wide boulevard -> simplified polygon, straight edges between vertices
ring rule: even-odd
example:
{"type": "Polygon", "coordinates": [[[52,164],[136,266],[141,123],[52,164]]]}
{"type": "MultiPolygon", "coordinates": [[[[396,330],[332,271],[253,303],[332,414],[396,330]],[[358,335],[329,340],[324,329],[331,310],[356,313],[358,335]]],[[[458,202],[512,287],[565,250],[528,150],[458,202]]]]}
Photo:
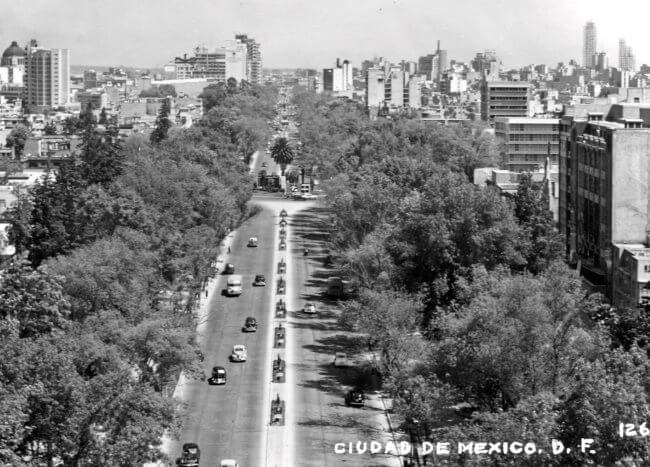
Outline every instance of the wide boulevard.
{"type": "MultiPolygon", "coordinates": [[[[228,380],[225,386],[209,386],[206,381],[184,381],[179,399],[187,405],[180,438],[169,445],[169,453],[172,460],[179,456],[183,442],[196,442],[201,448],[201,466],[218,466],[221,459],[235,459],[241,467],[343,466],[400,465],[394,457],[334,453],[334,443],[378,440],[385,443],[389,438],[383,407],[378,396],[370,391],[368,405],[362,409],[346,407],[343,402],[345,391],[355,384],[356,369],[333,369],[332,360],[335,351],[353,351],[355,340],[337,328],[335,302],[322,301],[321,294],[327,273],[321,267],[326,236],[322,228],[325,216],[314,201],[289,201],[276,194],[258,193],[251,202],[262,209],[228,238],[230,253],[225,255],[224,261],[235,265],[235,273],[243,275],[243,294],[237,298],[220,295],[228,276],[220,275],[216,282],[202,322],[198,323],[199,339],[204,356],[204,371],[207,377],[215,364],[226,368],[228,380]],[[284,321],[287,331],[287,349],[273,349],[272,328],[278,324],[273,317],[277,258],[285,258],[288,264],[286,301],[288,312],[284,321]],[[287,405],[286,426],[269,428],[271,399],[278,392],[287,405]],[[270,363],[279,353],[287,360],[287,383],[271,384],[270,363]],[[287,252],[278,252],[279,212],[283,207],[289,212],[287,252]],[[231,363],[228,358],[235,344],[243,344],[247,347],[248,359],[245,363],[231,363]],[[241,332],[247,316],[255,317],[259,324],[257,333],[241,332]],[[307,300],[316,302],[318,315],[306,315],[300,311],[307,300]],[[252,287],[255,274],[265,274],[267,287],[252,287]],[[251,236],[258,237],[258,247],[246,247],[251,236]],[[303,256],[304,246],[310,247],[310,256],[303,256]]],[[[261,169],[262,162],[268,163],[267,171],[278,171],[278,167],[261,152],[252,165],[253,174],[261,169]]]]}

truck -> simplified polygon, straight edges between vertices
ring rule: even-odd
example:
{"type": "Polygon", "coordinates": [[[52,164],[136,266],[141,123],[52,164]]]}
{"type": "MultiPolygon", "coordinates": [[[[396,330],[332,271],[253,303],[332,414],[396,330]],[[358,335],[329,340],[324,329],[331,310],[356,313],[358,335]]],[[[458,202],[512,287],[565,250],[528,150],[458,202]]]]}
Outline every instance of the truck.
{"type": "Polygon", "coordinates": [[[237,296],[241,295],[242,291],[242,275],[232,275],[228,277],[226,290],[225,291],[226,296],[237,296]]]}

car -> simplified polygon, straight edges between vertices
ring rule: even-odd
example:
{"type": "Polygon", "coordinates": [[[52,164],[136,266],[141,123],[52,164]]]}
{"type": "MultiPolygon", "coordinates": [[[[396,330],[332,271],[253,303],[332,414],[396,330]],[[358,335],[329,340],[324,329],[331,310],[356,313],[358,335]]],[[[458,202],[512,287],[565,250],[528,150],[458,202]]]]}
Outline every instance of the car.
{"type": "Polygon", "coordinates": [[[230,263],[227,263],[224,268],[223,274],[227,275],[234,274],[235,274],[235,269],[234,264],[230,263]]]}
{"type": "Polygon", "coordinates": [[[362,390],[358,389],[354,389],[347,392],[345,396],[345,402],[346,406],[362,407],[365,403],[365,396],[362,390]]]}
{"type": "Polygon", "coordinates": [[[247,354],[246,349],[244,345],[234,345],[233,350],[230,356],[230,360],[233,362],[245,362],[247,359],[247,354]]]}
{"type": "Polygon", "coordinates": [[[283,227],[284,227],[288,224],[287,223],[286,219],[283,218],[280,222],[280,226],[283,227]]]}
{"type": "Polygon", "coordinates": [[[315,304],[311,303],[312,302],[307,302],[304,307],[303,310],[304,313],[309,314],[316,314],[316,309],[315,304]]]}
{"type": "Polygon", "coordinates": [[[247,317],[245,321],[245,323],[242,329],[243,332],[256,332],[257,330],[257,322],[255,318],[253,317],[247,317]]]}
{"type": "Polygon", "coordinates": [[[333,362],[333,366],[338,367],[347,367],[351,366],[350,361],[346,353],[341,352],[337,352],[335,355],[333,362]]]}
{"type": "Polygon", "coordinates": [[[304,200],[311,200],[319,198],[317,197],[319,196],[309,193],[303,193],[300,197],[304,200]]]}
{"type": "Polygon", "coordinates": [[[200,461],[200,450],[198,444],[191,442],[190,442],[188,443],[183,444],[182,449],[183,453],[182,457],[190,457],[195,458],[200,461]]]}
{"type": "Polygon", "coordinates": [[[212,370],[212,374],[208,381],[208,385],[226,385],[227,377],[225,368],[221,366],[215,366],[212,370]]]}
{"type": "Polygon", "coordinates": [[[250,237],[247,244],[248,247],[257,247],[258,245],[258,238],[256,237],[250,237]]]}
{"type": "Polygon", "coordinates": [[[263,167],[267,167],[267,162],[262,162],[261,166],[263,167]]]}
{"type": "Polygon", "coordinates": [[[239,465],[235,460],[231,459],[223,459],[225,460],[221,460],[220,465],[219,467],[239,467],[239,465]]]}
{"type": "Polygon", "coordinates": [[[286,242],[283,240],[281,240],[279,244],[279,250],[286,250],[286,242]]]}
{"type": "Polygon", "coordinates": [[[285,294],[286,292],[286,282],[282,279],[281,278],[278,282],[277,289],[277,293],[280,294],[285,294]]]}
{"type": "Polygon", "coordinates": [[[287,217],[287,215],[288,215],[286,210],[284,209],[282,209],[280,213],[280,217],[287,217]]]}
{"type": "Polygon", "coordinates": [[[265,286],[266,284],[265,276],[260,274],[259,274],[257,275],[256,275],[254,280],[253,282],[253,286],[265,286]]]}

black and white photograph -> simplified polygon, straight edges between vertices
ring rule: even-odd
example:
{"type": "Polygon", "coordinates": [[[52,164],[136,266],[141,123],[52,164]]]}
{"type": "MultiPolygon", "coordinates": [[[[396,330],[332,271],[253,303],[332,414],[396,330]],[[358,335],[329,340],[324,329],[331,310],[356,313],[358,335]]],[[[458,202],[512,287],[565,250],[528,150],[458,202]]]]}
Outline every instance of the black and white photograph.
{"type": "Polygon", "coordinates": [[[0,32],[0,467],[642,467],[650,464],[650,3],[646,1],[562,0],[130,0],[21,0],[1,2],[0,32]]]}

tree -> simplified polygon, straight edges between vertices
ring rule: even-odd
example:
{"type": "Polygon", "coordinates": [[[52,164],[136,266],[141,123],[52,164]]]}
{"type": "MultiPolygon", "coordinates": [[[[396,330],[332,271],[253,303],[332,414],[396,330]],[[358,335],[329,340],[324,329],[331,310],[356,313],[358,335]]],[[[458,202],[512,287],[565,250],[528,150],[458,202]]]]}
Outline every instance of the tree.
{"type": "Polygon", "coordinates": [[[287,165],[293,161],[294,157],[294,150],[291,146],[287,138],[281,137],[277,138],[271,147],[271,156],[275,162],[279,164],[281,168],[281,175],[284,176],[287,165]]]}
{"type": "Polygon", "coordinates": [[[265,139],[268,132],[267,127],[264,121],[258,118],[249,118],[245,117],[233,123],[232,126],[238,145],[245,163],[249,163],[251,154],[260,146],[265,139]]]}
{"type": "Polygon", "coordinates": [[[79,117],[74,116],[66,118],[63,122],[63,133],[68,136],[72,135],[72,134],[76,133],[80,125],[79,117]]]}
{"type": "Polygon", "coordinates": [[[56,135],[57,133],[57,128],[54,122],[50,121],[45,125],[44,130],[44,134],[47,135],[56,135]]]}
{"type": "Polygon", "coordinates": [[[13,147],[15,152],[15,157],[20,159],[23,153],[24,148],[26,140],[30,137],[30,132],[28,128],[24,125],[18,124],[13,128],[9,134],[6,139],[6,146],[10,148],[13,147]]]}
{"type": "Polygon", "coordinates": [[[82,141],[80,147],[80,154],[79,158],[82,163],[78,168],[80,175],[88,185],[96,183],[106,187],[111,183],[123,172],[124,164],[124,156],[121,150],[117,136],[109,130],[102,132],[98,131],[93,127],[88,127],[82,135],[82,141]]]}
{"type": "Polygon", "coordinates": [[[292,170],[286,173],[286,175],[287,182],[291,184],[295,184],[299,181],[300,177],[300,175],[296,170],[292,170]]]}
{"type": "Polygon", "coordinates": [[[172,127],[172,123],[169,118],[170,112],[170,104],[168,99],[164,99],[160,108],[156,121],[155,128],[151,134],[150,138],[151,144],[159,144],[163,140],[167,138],[168,131],[172,127]]]}
{"type": "Polygon", "coordinates": [[[88,102],[86,108],[80,112],[79,116],[79,120],[77,130],[81,132],[86,132],[94,129],[97,124],[97,120],[94,114],[92,102],[88,102]]]}
{"type": "Polygon", "coordinates": [[[166,98],[170,96],[173,98],[177,97],[177,93],[174,86],[170,84],[163,84],[158,86],[158,91],[159,97],[164,98],[166,98]]]}
{"type": "Polygon", "coordinates": [[[219,83],[215,84],[211,84],[205,88],[199,96],[202,99],[204,111],[205,113],[209,112],[212,108],[219,106],[221,104],[228,94],[226,87],[223,83],[219,83]]]}
{"type": "Polygon", "coordinates": [[[102,107],[99,118],[98,123],[98,124],[103,125],[107,125],[108,123],[108,119],[106,111],[107,110],[103,107],[102,107]]]}
{"type": "Polygon", "coordinates": [[[519,223],[524,229],[530,243],[527,249],[527,269],[534,273],[538,273],[544,270],[550,263],[563,257],[564,249],[562,237],[555,231],[552,214],[548,207],[548,195],[545,190],[544,185],[534,184],[530,173],[523,173],[517,191],[514,197],[514,210],[519,223]]]}
{"type": "Polygon", "coordinates": [[[32,337],[53,332],[54,330],[64,328],[69,311],[68,303],[63,297],[61,287],[54,278],[41,270],[33,270],[22,258],[10,264],[0,279],[0,318],[11,324],[14,335],[20,338],[32,337]]]}

